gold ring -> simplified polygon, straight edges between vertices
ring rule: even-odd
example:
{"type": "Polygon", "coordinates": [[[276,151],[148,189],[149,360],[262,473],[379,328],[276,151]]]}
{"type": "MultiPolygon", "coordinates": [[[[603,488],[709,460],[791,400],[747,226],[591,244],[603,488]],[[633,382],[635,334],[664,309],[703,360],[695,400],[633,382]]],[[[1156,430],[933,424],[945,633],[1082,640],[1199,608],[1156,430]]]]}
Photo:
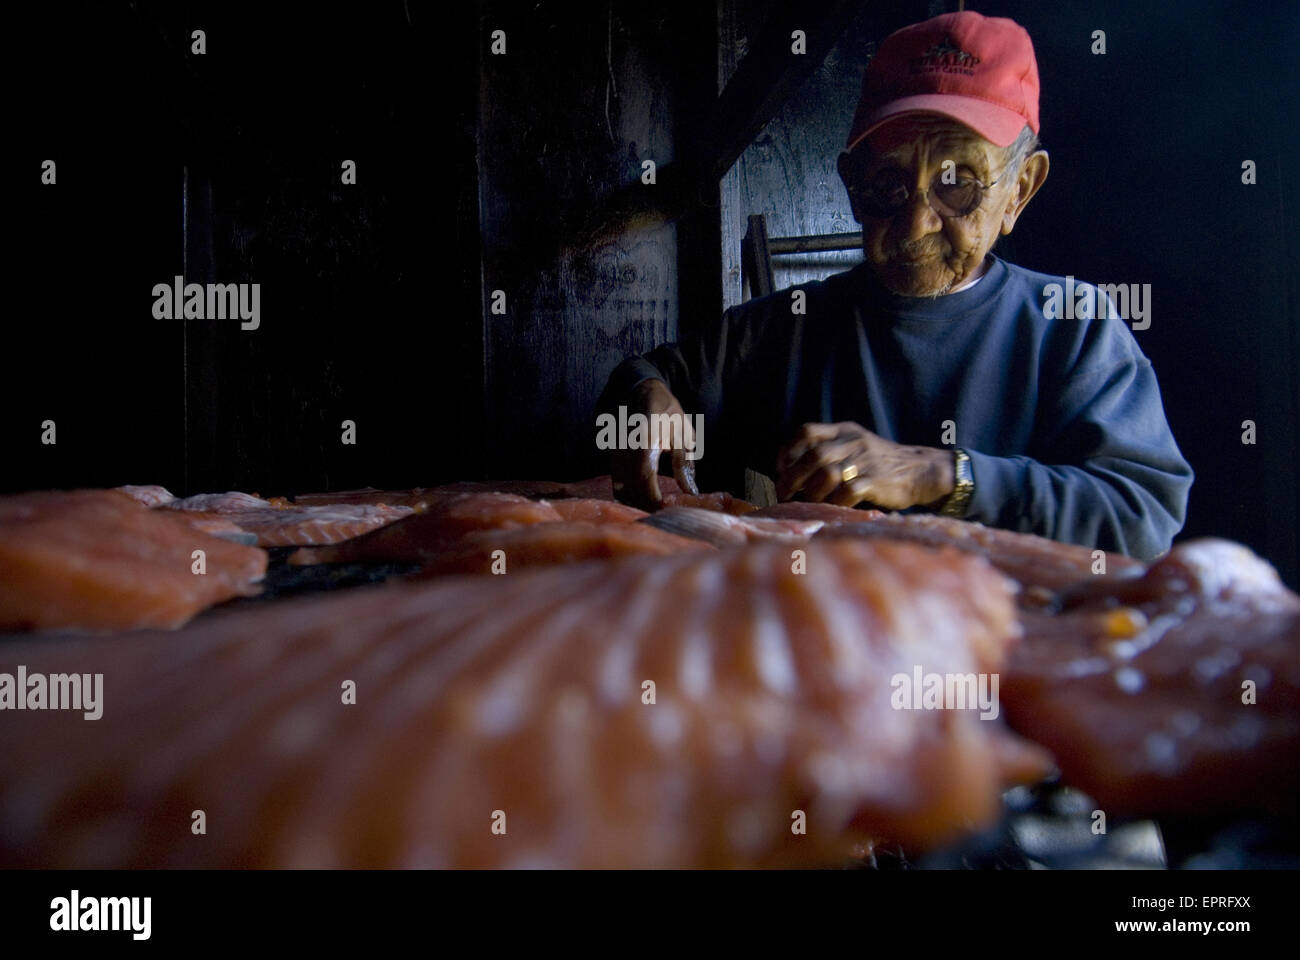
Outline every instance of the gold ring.
{"type": "Polygon", "coordinates": [[[841,475],[842,483],[848,483],[859,476],[859,468],[854,464],[850,464],[842,468],[841,475]]]}

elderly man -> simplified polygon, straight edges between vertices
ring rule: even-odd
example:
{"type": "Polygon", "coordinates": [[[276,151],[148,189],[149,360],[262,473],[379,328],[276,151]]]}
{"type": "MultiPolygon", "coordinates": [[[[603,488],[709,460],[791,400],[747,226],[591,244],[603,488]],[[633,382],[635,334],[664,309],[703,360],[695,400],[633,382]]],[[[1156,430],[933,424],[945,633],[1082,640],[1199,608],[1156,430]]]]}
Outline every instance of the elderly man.
{"type": "MultiPolygon", "coordinates": [[[[651,415],[702,411],[709,444],[699,468],[711,486],[736,489],[745,466],[775,477],[778,497],[900,510],[923,509],[1146,558],[1162,553],[1182,526],[1192,475],[1168,428],[1153,370],[1122,318],[1098,295],[1099,310],[1047,310],[1049,287],[1067,280],[1024,270],[990,253],[997,236],[1009,233],[1048,175],[1048,154],[1038,148],[1038,71],[1029,35],[1013,21],[960,11],[905,28],[885,39],[870,65],[839,171],[862,231],[866,263],[842,274],[735,306],[700,336],[625,361],[612,375],[601,404],[651,415]]],[[[660,455],[670,451],[679,482],[691,485],[690,462],[665,428],[646,449],[616,453],[613,474],[621,498],[650,507],[661,502],[656,477],[660,455]]]]}

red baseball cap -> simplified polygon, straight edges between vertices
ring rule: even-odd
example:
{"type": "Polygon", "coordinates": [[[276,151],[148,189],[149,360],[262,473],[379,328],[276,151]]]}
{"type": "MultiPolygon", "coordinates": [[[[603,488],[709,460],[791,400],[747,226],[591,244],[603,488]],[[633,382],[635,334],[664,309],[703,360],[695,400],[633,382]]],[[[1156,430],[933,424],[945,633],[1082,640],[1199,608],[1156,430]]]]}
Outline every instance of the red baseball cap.
{"type": "Polygon", "coordinates": [[[986,17],[972,10],[945,14],[902,29],[885,38],[865,72],[861,95],[845,150],[851,150],[883,123],[904,114],[937,113],[959,121],[999,147],[1010,146],[1027,124],[1036,135],[1039,131],[1039,76],[1031,39],[1025,29],[1011,19],[986,17]]]}

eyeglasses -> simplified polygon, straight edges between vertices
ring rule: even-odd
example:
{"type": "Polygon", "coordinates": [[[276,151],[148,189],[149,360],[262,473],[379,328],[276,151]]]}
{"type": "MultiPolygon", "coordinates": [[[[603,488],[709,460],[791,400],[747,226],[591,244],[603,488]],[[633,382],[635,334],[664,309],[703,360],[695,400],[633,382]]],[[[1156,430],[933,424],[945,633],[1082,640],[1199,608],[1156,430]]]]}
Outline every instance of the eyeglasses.
{"type": "MultiPolygon", "coordinates": [[[[884,219],[892,217],[910,203],[913,191],[908,174],[897,167],[883,169],[864,187],[849,187],[849,192],[862,213],[872,217],[884,219]]],[[[944,173],[935,177],[928,189],[922,188],[931,209],[940,216],[946,218],[964,217],[975,211],[981,204],[987,191],[1005,178],[1010,166],[998,178],[987,184],[970,177],[958,177],[950,182],[944,182],[944,173]]]]}

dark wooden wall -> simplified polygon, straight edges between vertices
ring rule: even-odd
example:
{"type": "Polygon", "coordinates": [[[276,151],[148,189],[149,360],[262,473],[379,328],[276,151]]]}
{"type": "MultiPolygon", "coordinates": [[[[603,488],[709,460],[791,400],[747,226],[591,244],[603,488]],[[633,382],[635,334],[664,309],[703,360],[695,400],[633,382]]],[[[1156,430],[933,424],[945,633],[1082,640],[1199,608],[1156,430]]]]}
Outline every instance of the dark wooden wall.
{"type": "Polygon", "coordinates": [[[477,83],[474,11],[392,0],[336,10],[315,4],[133,1],[24,9],[18,33],[36,50],[42,81],[26,84],[19,102],[13,183],[18,184],[16,273],[26,278],[6,339],[6,440],[20,454],[3,479],[6,488],[163,483],[179,493],[233,488],[274,494],[326,488],[428,484],[482,473],[482,364],[475,144],[477,83]],[[237,321],[153,319],[151,287],[183,272],[190,282],[258,282],[262,293],[261,329],[241,332],[237,321]],[[57,186],[39,185],[39,161],[48,157],[59,162],[57,186]],[[49,417],[58,423],[58,445],[40,446],[38,424],[49,417]],[[207,54],[192,53],[190,32],[206,30],[207,54]],[[357,163],[357,185],[341,184],[343,160],[357,163]],[[356,446],[340,443],[345,418],[356,422],[356,446]],[[463,39],[453,57],[441,55],[449,34],[463,39]]]}
{"type": "MultiPolygon", "coordinates": [[[[583,476],[606,469],[594,446],[594,405],[611,369],[626,356],[677,338],[684,285],[693,282],[679,252],[692,249],[688,224],[665,212],[659,200],[667,167],[679,158],[680,141],[712,68],[711,13],[706,5],[514,3],[486,2],[479,23],[485,35],[504,30],[507,52],[483,57],[478,154],[481,190],[487,415],[490,428],[488,473],[499,476],[583,476]],[[656,163],[654,186],[640,181],[647,159],[656,163]],[[492,313],[492,293],[505,293],[505,314],[492,313]]],[[[716,258],[716,241],[700,251],[712,263],[716,258]]]]}

